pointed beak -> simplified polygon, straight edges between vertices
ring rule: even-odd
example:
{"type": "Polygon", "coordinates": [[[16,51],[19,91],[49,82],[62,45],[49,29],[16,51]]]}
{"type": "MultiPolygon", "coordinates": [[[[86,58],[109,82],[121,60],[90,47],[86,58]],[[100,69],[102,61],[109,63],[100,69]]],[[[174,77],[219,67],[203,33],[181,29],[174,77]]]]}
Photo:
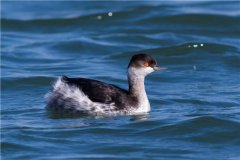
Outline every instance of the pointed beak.
{"type": "Polygon", "coordinates": [[[155,65],[151,67],[155,70],[153,71],[156,71],[160,69],[160,66],[159,65],[155,65]]]}
{"type": "Polygon", "coordinates": [[[155,65],[151,67],[155,70],[154,71],[160,70],[164,70],[168,69],[164,67],[160,67],[159,65],[155,65]]]}

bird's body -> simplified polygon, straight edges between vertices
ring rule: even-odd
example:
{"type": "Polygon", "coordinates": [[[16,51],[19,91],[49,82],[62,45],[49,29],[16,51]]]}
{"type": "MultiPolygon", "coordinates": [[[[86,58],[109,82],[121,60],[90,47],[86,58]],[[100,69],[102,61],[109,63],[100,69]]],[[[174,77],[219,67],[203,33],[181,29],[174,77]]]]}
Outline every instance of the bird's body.
{"type": "Polygon", "coordinates": [[[154,71],[157,67],[156,62],[149,56],[144,54],[134,55],[130,63],[128,69],[129,90],[125,90],[118,87],[114,85],[91,79],[81,78],[69,78],[65,76],[58,79],[54,86],[52,91],[47,95],[47,107],[53,111],[80,113],[88,114],[101,115],[131,114],[136,114],[148,112],[150,111],[150,106],[145,89],[144,82],[145,76],[150,73],[154,71]],[[145,66],[147,62],[149,65],[145,66]]]}

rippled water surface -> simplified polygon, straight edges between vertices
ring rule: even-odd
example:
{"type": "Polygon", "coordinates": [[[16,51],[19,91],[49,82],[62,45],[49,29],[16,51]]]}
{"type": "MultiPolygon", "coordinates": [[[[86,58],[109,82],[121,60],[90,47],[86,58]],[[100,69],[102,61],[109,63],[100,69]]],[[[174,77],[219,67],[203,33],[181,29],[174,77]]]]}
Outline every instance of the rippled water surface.
{"type": "Polygon", "coordinates": [[[161,2],[157,1],[147,2],[53,2],[36,1],[10,2],[2,1],[1,34],[1,145],[2,159],[132,159],[165,159],[224,159],[235,160],[240,159],[240,46],[240,1],[222,2],[192,2],[188,1],[180,2],[161,2]],[[123,88],[127,88],[126,69],[131,55],[145,51],[155,57],[160,65],[169,69],[149,75],[146,80],[146,87],[152,110],[148,115],[140,116],[92,117],[50,117],[45,109],[44,95],[50,90],[52,84],[58,76],[65,75],[72,77],[87,77],[115,84],[123,88]]]}

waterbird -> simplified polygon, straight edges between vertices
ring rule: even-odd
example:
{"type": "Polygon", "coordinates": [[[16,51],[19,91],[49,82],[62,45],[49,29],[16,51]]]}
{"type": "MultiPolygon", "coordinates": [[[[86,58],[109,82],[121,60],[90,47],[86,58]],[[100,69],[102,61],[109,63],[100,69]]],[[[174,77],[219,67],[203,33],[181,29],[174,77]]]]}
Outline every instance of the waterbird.
{"type": "Polygon", "coordinates": [[[127,73],[129,89],[127,90],[121,88],[117,86],[112,84],[108,84],[97,80],[84,78],[70,78],[66,76],[63,76],[58,79],[53,86],[53,89],[46,95],[47,107],[50,111],[68,113],[79,113],[95,115],[105,115],[128,114],[134,115],[139,114],[146,113],[150,111],[150,104],[145,89],[144,81],[146,76],[151,73],[160,69],[161,69],[157,63],[157,61],[149,55],[144,53],[140,53],[132,56],[128,66],[127,73]]]}

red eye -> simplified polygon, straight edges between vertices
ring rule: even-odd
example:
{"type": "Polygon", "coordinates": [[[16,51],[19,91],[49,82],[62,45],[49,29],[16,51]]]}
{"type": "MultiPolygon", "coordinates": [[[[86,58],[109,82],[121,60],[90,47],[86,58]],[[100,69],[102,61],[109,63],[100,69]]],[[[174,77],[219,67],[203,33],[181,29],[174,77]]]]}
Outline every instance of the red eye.
{"type": "Polygon", "coordinates": [[[147,63],[146,61],[144,64],[145,67],[148,67],[149,65],[148,61],[147,63]]]}

